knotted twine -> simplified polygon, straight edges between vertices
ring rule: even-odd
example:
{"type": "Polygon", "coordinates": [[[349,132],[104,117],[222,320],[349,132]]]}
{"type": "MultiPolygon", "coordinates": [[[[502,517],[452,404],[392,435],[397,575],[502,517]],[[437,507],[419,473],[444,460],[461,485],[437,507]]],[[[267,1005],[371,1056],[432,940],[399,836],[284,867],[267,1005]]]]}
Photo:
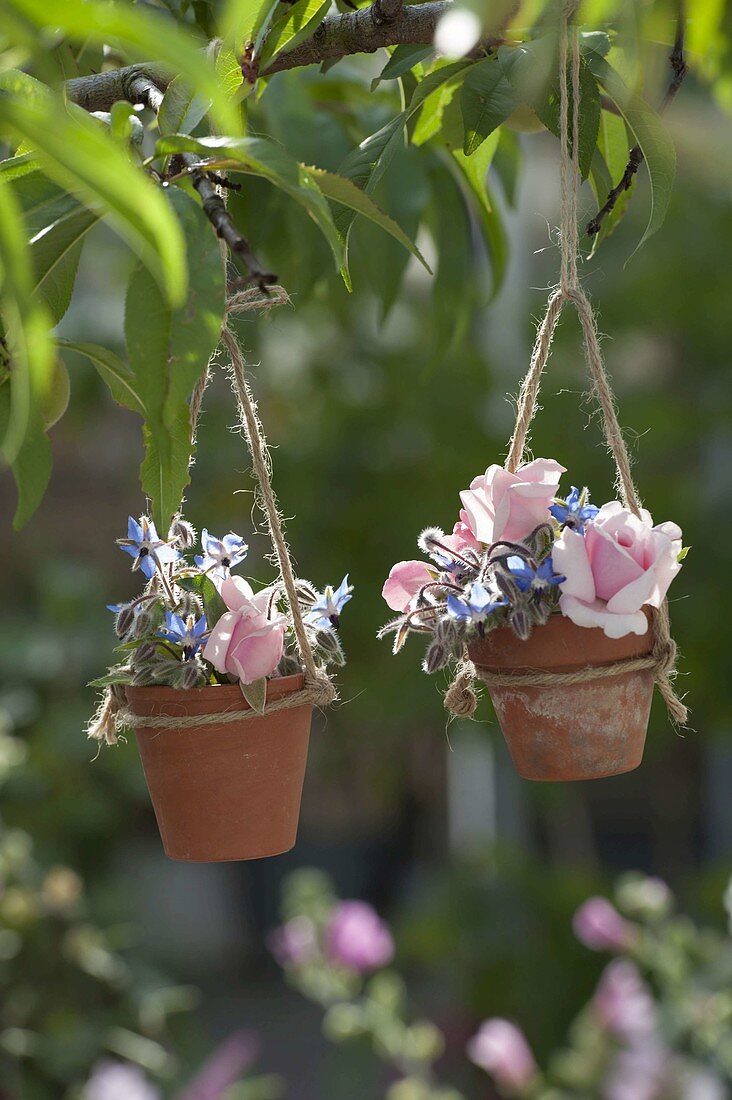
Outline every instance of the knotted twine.
{"type": "MultiPolygon", "coordinates": [[[[630,460],[617,417],[613,392],[604,365],[593,308],[582,286],[578,274],[579,231],[578,227],[580,70],[579,37],[573,21],[580,0],[569,0],[562,8],[559,41],[560,129],[560,240],[561,260],[559,285],[550,294],[543,319],[539,325],[529,367],[519,390],[515,423],[504,468],[513,474],[523,464],[529,431],[536,412],[541,380],[550,356],[553,338],[565,303],[571,303],[578,315],[582,330],[585,359],[602,416],[605,439],[616,466],[616,486],[622,502],[636,516],[641,517],[641,503],[632,476],[630,460]]],[[[649,655],[566,672],[531,669],[500,672],[473,665],[466,650],[444,699],[445,708],[457,717],[471,717],[477,705],[474,683],[476,677],[489,686],[554,686],[569,685],[651,668],[672,722],[685,725],[689,712],[671,685],[676,669],[676,645],[671,635],[667,600],[657,609],[651,609],[652,648],[649,655]]]]}
{"type": "MultiPolygon", "coordinates": [[[[122,705],[110,688],[106,690],[99,707],[87,730],[89,737],[115,744],[119,730],[137,725],[160,729],[181,729],[243,721],[303,705],[327,706],[337,699],[336,689],[326,673],[317,666],[301,612],[292,562],[284,532],[283,522],[272,484],[272,471],[268,448],[256,403],[246,376],[246,364],[240,343],[227,322],[232,315],[268,310],[276,305],[289,303],[289,297],[281,286],[272,286],[266,293],[257,288],[248,288],[228,296],[220,341],[230,358],[230,380],[236,398],[239,417],[239,429],[245,440],[252,460],[252,473],[257,485],[256,502],[265,514],[270,538],[291,614],[297,647],[304,667],[304,683],[301,689],[267,702],[263,710],[232,708],[209,714],[172,716],[160,715],[138,715],[122,705]]],[[[204,394],[219,351],[217,347],[193,392],[190,403],[191,443],[195,443],[204,394]]]]}

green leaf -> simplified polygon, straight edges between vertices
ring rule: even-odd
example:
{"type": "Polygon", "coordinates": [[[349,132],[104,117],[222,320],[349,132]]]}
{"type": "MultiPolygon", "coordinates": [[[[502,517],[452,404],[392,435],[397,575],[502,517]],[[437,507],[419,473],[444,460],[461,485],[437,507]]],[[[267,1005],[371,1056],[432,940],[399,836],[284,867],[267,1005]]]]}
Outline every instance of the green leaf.
{"type": "MultiPolygon", "coordinates": [[[[14,530],[20,529],[34,513],[43,497],[51,476],[52,460],[50,444],[43,429],[42,418],[38,408],[34,407],[30,412],[21,444],[12,458],[10,464],[17,490],[17,505],[13,520],[14,530]]],[[[11,418],[11,390],[10,381],[0,384],[0,438],[7,436],[11,418]]]]}
{"type": "MultiPolygon", "coordinates": [[[[580,64],[579,164],[581,175],[584,180],[589,175],[593,157],[597,143],[601,109],[600,95],[597,83],[587,62],[581,57],[580,64]]],[[[560,137],[560,91],[558,79],[551,81],[545,98],[538,101],[533,105],[538,117],[555,136],[560,137]]],[[[570,119],[572,108],[572,98],[571,85],[568,82],[570,119]]]]}
{"type": "Polygon", "coordinates": [[[263,47],[259,55],[260,71],[265,72],[268,61],[276,54],[280,54],[294,48],[312,34],[324,19],[331,5],[331,0],[297,0],[292,6],[287,5],[284,13],[274,20],[265,38],[263,47]]]}
{"type": "Polygon", "coordinates": [[[204,613],[206,617],[208,629],[211,630],[218,622],[221,617],[228,611],[227,607],[210,577],[204,576],[201,579],[201,591],[203,602],[204,613]]]}
{"type": "Polygon", "coordinates": [[[352,211],[362,214],[392,236],[419,260],[428,272],[432,273],[429,266],[417,247],[396,222],[379,207],[370,196],[345,177],[317,168],[309,168],[310,172],[323,193],[328,198],[345,206],[352,211]]]}
{"type": "Polygon", "coordinates": [[[136,388],[137,383],[134,373],[114,353],[103,347],[92,343],[82,343],[60,338],[56,341],[60,347],[72,352],[82,355],[88,359],[108,386],[114,400],[119,404],[144,417],[145,413],[144,404],[136,388]]]}
{"type": "MultiPolygon", "coordinates": [[[[186,275],[184,242],[177,222],[162,194],[145,173],[133,166],[124,150],[84,111],[71,105],[68,110],[50,93],[43,96],[23,99],[0,94],[0,117],[34,146],[45,173],[63,187],[97,210],[102,206],[111,224],[151,271],[174,305],[180,303],[185,295],[186,275]]],[[[0,77],[0,92],[6,87],[7,72],[0,77]]]]}
{"type": "Polygon", "coordinates": [[[187,80],[199,95],[211,103],[211,111],[218,124],[226,132],[238,135],[241,131],[240,115],[217,82],[213,67],[207,59],[199,41],[185,26],[148,7],[101,0],[89,3],[84,0],[14,0],[14,7],[43,31],[62,32],[71,39],[115,46],[129,54],[133,60],[148,61],[152,57],[158,65],[187,80]]]}
{"type": "Polygon", "coordinates": [[[226,44],[240,48],[255,41],[258,32],[270,11],[279,0],[226,0],[219,18],[219,27],[221,36],[226,44]]]}
{"type": "Polygon", "coordinates": [[[188,400],[218,341],[224,310],[224,273],[217,240],[200,206],[179,189],[171,189],[169,200],[174,208],[185,236],[190,264],[190,278],[187,299],[180,309],[172,310],[146,269],[139,267],[133,272],[127,293],[125,327],[129,361],[135,379],[134,389],[145,409],[144,438],[146,451],[141,470],[142,487],[151,498],[154,518],[159,530],[166,531],[174,513],[178,510],[189,476],[191,445],[188,400]]]}
{"type": "Polygon", "coordinates": [[[231,170],[262,176],[300,203],[322,231],[331,247],[338,269],[342,266],[344,259],[343,245],[338,233],[328,204],[309,170],[297,161],[283,148],[268,138],[250,137],[233,139],[217,136],[198,138],[178,134],[161,138],[156,145],[156,155],[167,155],[180,152],[194,152],[205,158],[212,158],[223,163],[231,170]]]}
{"type": "MultiPolygon", "coordinates": [[[[0,182],[0,296],[3,318],[0,359],[7,359],[12,367],[10,383],[3,386],[8,403],[4,426],[0,435],[0,447],[5,458],[24,479],[18,482],[19,496],[35,498],[34,489],[29,480],[30,469],[25,438],[32,453],[39,454],[39,469],[45,462],[44,444],[37,438],[43,434],[41,405],[50,387],[53,370],[53,347],[49,332],[50,320],[42,303],[32,296],[34,282],[30,256],[25,242],[25,227],[21,208],[11,186],[0,182]]],[[[18,512],[27,517],[31,512],[21,498],[18,512]]],[[[40,483],[40,477],[34,483],[36,490],[40,483]]],[[[43,489],[49,478],[46,473],[43,489]]]]}
{"type": "Polygon", "coordinates": [[[31,153],[24,153],[0,161],[0,182],[5,182],[14,180],[24,176],[37,170],[37,158],[31,153]]]}
{"type": "MultiPolygon", "coordinates": [[[[628,161],[629,148],[627,127],[623,119],[608,111],[602,111],[597,146],[592,163],[590,178],[599,209],[604,205],[610,192],[622,177],[628,161]]],[[[634,183],[630,188],[620,194],[613,209],[603,219],[599,233],[595,234],[590,255],[594,255],[601,244],[615,230],[626,213],[634,188],[634,183]]]]}
{"type": "Polygon", "coordinates": [[[488,172],[500,142],[500,132],[496,130],[481,145],[473,155],[467,156],[459,149],[453,150],[453,155],[471,194],[484,240],[491,260],[492,286],[489,302],[494,300],[503,286],[507,269],[509,252],[508,237],[503,219],[497,206],[491,195],[488,179],[488,172]]]}
{"type": "Polygon", "coordinates": [[[80,207],[78,200],[45,176],[37,168],[27,174],[14,179],[12,183],[12,191],[21,208],[27,236],[30,239],[47,227],[67,215],[77,211],[80,207]]]}
{"type": "Polygon", "coordinates": [[[222,46],[217,55],[215,65],[216,79],[229,99],[239,100],[242,96],[243,76],[240,60],[232,49],[226,46],[222,46]]]}
{"type": "Polygon", "coordinates": [[[402,44],[396,47],[378,77],[371,81],[371,91],[375,90],[382,81],[397,79],[413,69],[417,65],[434,54],[434,46],[430,45],[402,44]]]}
{"type": "Polygon", "coordinates": [[[676,166],[676,155],[673,143],[659,116],[641,97],[630,92],[617,72],[599,55],[593,52],[588,54],[588,61],[595,75],[618,108],[643,153],[651,187],[651,201],[648,221],[643,235],[632,255],[663,225],[669,204],[675,178],[676,166]]]}
{"type": "Polygon", "coordinates": [[[517,97],[498,60],[491,58],[477,64],[466,74],[461,92],[461,102],[465,131],[463,151],[466,156],[471,156],[485,140],[518,106],[517,97]]]}
{"type": "Polygon", "coordinates": [[[42,230],[32,239],[30,249],[32,262],[35,273],[35,293],[45,302],[55,325],[59,322],[66,312],[70,303],[85,234],[100,220],[96,214],[81,206],[74,211],[64,216],[42,230]]]}
{"type": "Polygon", "coordinates": [[[266,705],[267,685],[267,679],[264,677],[256,681],[246,684],[240,681],[239,686],[242,694],[253,710],[259,714],[263,713],[266,705]]]}
{"type": "MultiPolygon", "coordinates": [[[[190,86],[181,77],[177,77],[167,86],[157,117],[159,131],[161,135],[177,133],[189,134],[201,121],[205,116],[207,108],[206,102],[193,94],[190,86]]],[[[241,84],[241,67],[237,65],[238,70],[241,84]]]]}

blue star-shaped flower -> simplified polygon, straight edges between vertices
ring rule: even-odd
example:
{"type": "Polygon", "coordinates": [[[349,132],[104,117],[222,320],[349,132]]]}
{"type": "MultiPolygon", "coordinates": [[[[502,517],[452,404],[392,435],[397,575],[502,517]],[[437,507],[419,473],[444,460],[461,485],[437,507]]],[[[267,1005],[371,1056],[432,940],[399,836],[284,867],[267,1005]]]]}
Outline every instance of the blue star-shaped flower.
{"type": "Polygon", "coordinates": [[[447,605],[449,613],[458,620],[482,623],[492,613],[506,606],[507,602],[504,596],[491,593],[479,582],[472,582],[468,596],[458,597],[451,593],[447,597],[447,605]]]}
{"type": "Polygon", "coordinates": [[[116,544],[135,559],[131,570],[141,570],[147,579],[152,578],[158,565],[169,564],[178,560],[180,553],[158,537],[155,525],[147,516],[141,516],[139,522],[130,516],[128,520],[128,534],[126,539],[118,539],[116,544]]]}
{"type": "Polygon", "coordinates": [[[506,564],[517,587],[524,592],[540,593],[549,586],[558,585],[565,581],[566,577],[554,573],[552,558],[548,556],[534,569],[532,565],[517,555],[512,555],[507,558],[506,564]]]}
{"type": "Polygon", "coordinates": [[[207,625],[206,616],[202,615],[197,621],[194,615],[188,615],[185,619],[169,611],[166,614],[166,629],[160,632],[159,636],[174,644],[181,646],[183,650],[184,659],[187,660],[194,656],[202,644],[207,633],[207,625]]]}
{"type": "Polygon", "coordinates": [[[585,488],[581,492],[573,485],[569,496],[564,500],[557,498],[549,508],[550,513],[561,525],[570,527],[583,534],[586,524],[595,518],[599,510],[596,506],[589,504],[589,491],[585,488]]]}
{"type": "Polygon", "coordinates": [[[353,586],[349,584],[349,577],[347,573],[338,588],[334,590],[332,586],[328,585],[312,606],[305,616],[306,621],[317,628],[326,630],[338,625],[340,614],[345,604],[352,598],[353,586]]]}
{"type": "Polygon", "coordinates": [[[231,532],[220,539],[210,534],[207,530],[203,529],[201,535],[201,543],[204,553],[194,557],[195,564],[206,573],[219,580],[225,580],[231,569],[242,561],[247,555],[248,547],[243,538],[231,532]]]}

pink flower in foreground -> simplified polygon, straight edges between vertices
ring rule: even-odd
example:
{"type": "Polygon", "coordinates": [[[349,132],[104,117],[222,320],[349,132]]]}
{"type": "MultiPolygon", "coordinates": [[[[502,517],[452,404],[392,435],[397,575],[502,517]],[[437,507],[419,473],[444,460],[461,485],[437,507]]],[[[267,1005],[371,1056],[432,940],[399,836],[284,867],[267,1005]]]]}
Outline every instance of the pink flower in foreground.
{"type": "Polygon", "coordinates": [[[311,919],[304,915],[299,915],[292,918],[283,925],[272,932],[268,939],[268,946],[277,963],[281,966],[298,966],[310,961],[317,953],[318,948],[316,928],[311,919]]]}
{"type": "Polygon", "coordinates": [[[511,1094],[519,1094],[531,1084],[539,1071],[531,1050],[522,1032],[510,1021],[499,1018],[492,1018],[483,1022],[475,1036],[469,1042],[467,1048],[468,1056],[473,1062],[492,1076],[501,1089],[511,1094]]]}
{"type": "Polygon", "coordinates": [[[409,609],[412,602],[422,587],[435,579],[436,571],[424,562],[415,560],[397,562],[392,568],[382,590],[382,596],[392,610],[399,612],[404,612],[409,609]]]}
{"type": "Polygon", "coordinates": [[[480,553],[482,548],[481,544],[474,534],[470,527],[468,514],[464,508],[460,513],[460,519],[455,523],[452,534],[446,535],[443,541],[445,545],[456,552],[461,553],[468,549],[470,549],[480,553]]]}
{"type": "Polygon", "coordinates": [[[142,1070],[137,1066],[127,1063],[108,1060],[97,1063],[81,1093],[82,1100],[160,1100],[161,1094],[147,1079],[142,1070]]]}
{"type": "Polygon", "coordinates": [[[609,638],[619,638],[631,633],[643,636],[649,627],[642,606],[660,607],[671,582],[681,568],[678,558],[681,548],[681,531],[675,523],[664,523],[654,527],[649,513],[644,510],[640,518],[616,501],[603,506],[593,521],[587,524],[584,535],[566,527],[555,543],[552,553],[555,569],[567,578],[561,585],[560,607],[563,613],[581,627],[600,627],[609,638]]]}
{"type": "Polygon", "coordinates": [[[575,913],[572,924],[575,935],[587,948],[598,951],[622,951],[632,947],[637,938],[637,929],[635,925],[626,920],[608,900],[602,897],[592,897],[583,903],[575,913]]]}
{"type": "Polygon", "coordinates": [[[221,585],[220,594],[229,610],[220,618],[213,628],[203,653],[204,658],[210,661],[217,670],[235,676],[243,683],[247,684],[273,673],[282,656],[284,641],[285,617],[276,612],[268,615],[269,592],[265,591],[255,595],[247,582],[239,577],[229,577],[221,585]]]}
{"type": "Polygon", "coordinates": [[[231,1095],[231,1086],[237,1083],[258,1059],[260,1052],[260,1043],[257,1035],[253,1032],[242,1029],[231,1034],[213,1053],[185,1089],[176,1096],[176,1100],[225,1100],[226,1096],[231,1095]]]}
{"type": "Polygon", "coordinates": [[[479,542],[488,545],[501,539],[515,542],[524,538],[539,524],[549,520],[549,507],[557,492],[560,476],[566,469],[555,461],[548,459],[536,459],[512,473],[497,465],[490,466],[485,473],[472,481],[469,489],[461,492],[460,496],[464,509],[461,518],[479,542]]]}
{"type": "Polygon", "coordinates": [[[600,1024],[616,1037],[628,1041],[637,1041],[640,1037],[651,1035],[655,1031],[657,1019],[656,1006],[648,986],[642,978],[636,966],[627,959],[615,959],[604,970],[592,1002],[594,1012],[600,1024]]]}
{"type": "Polygon", "coordinates": [[[389,929],[370,905],[362,901],[351,900],[341,902],[335,907],[326,931],[326,952],[331,962],[361,972],[373,970],[386,965],[392,960],[394,953],[394,943],[389,929]]]}

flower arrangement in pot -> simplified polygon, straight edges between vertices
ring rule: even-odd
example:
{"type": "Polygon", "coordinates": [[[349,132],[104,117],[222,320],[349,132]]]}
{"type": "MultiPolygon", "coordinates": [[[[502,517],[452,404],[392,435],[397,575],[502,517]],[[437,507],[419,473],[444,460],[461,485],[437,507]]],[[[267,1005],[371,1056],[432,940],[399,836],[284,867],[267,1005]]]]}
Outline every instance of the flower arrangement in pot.
{"type": "Polygon", "coordinates": [[[294,615],[282,580],[255,591],[246,579],[232,572],[247,558],[247,543],[233,532],[219,539],[203,529],[198,554],[196,533],[189,523],[177,516],[163,540],[149,517],[129,518],[127,537],[116,541],[133,559],[132,570],[145,580],[143,591],[134,599],[108,607],[114,612],[119,661],[93,685],[106,689],[102,702],[86,732],[99,742],[117,743],[119,727],[133,725],[165,851],[171,858],[195,861],[257,858],[287,851],[295,842],[313,706],[331,700],[333,690],[324,669],[345,663],[337,629],[341,610],[352,596],[347,576],[336,590],[317,591],[307,580],[294,580],[298,613],[294,615]]]}
{"type": "Polygon", "coordinates": [[[428,641],[423,667],[429,674],[456,663],[459,671],[445,705],[459,713],[471,712],[456,706],[454,696],[466,687],[460,681],[476,673],[487,685],[517,770],[524,778],[554,780],[597,778],[631,770],[641,762],[655,678],[668,675],[674,652],[658,652],[654,615],[665,614],[665,596],[685,554],[678,525],[669,521],[655,526],[646,509],[631,510],[617,500],[595,507],[586,488],[559,497],[559,482],[565,468],[552,459],[535,459],[512,471],[493,464],[461,494],[462,509],[451,534],[429,527],[420,536],[419,545],[428,560],[401,561],[393,567],[383,589],[384,600],[399,615],[380,631],[394,634],[394,652],[399,652],[410,633],[425,635],[428,641]]]}

